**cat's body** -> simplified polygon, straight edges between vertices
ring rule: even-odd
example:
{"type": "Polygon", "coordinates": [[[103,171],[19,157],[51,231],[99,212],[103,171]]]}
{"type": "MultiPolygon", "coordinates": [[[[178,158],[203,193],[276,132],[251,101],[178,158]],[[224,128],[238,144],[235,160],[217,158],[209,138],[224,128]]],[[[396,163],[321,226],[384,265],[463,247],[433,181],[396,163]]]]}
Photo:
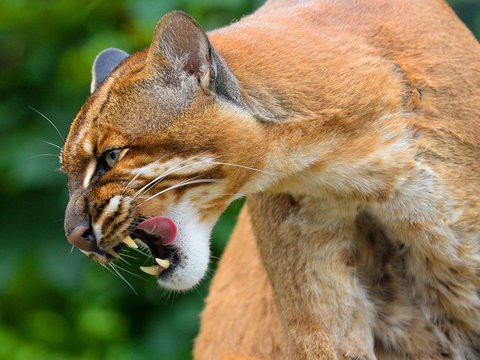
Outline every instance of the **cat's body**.
{"type": "MultiPolygon", "coordinates": [[[[209,359],[232,353],[275,359],[287,356],[289,345],[297,350],[297,358],[329,355],[344,347],[345,352],[336,353],[341,358],[373,358],[373,353],[355,351],[355,346],[376,350],[377,357],[385,359],[480,358],[479,255],[478,209],[480,96],[480,54],[478,44],[441,1],[325,1],[303,3],[270,11],[275,4],[268,4],[257,14],[210,36],[214,45],[218,35],[231,68],[245,71],[245,79],[258,66],[266,78],[274,79],[268,86],[274,95],[286,89],[302,97],[302,109],[324,111],[329,97],[334,96],[335,104],[358,113],[352,122],[364,129],[349,132],[366,132],[331,151],[331,157],[342,157],[331,169],[323,162],[302,174],[301,181],[310,178],[320,203],[294,194],[310,188],[297,182],[296,174],[287,190],[295,197],[266,195],[250,200],[253,230],[245,214],[241,219],[241,234],[234,234],[216,275],[202,320],[202,328],[196,343],[196,359],[209,359]],[[384,130],[388,145],[381,145],[368,135],[383,127],[373,123],[369,131],[366,126],[373,119],[395,127],[403,123],[409,135],[402,139],[398,130],[384,130]],[[383,82],[378,74],[362,77],[359,71],[349,69],[349,61],[372,62],[363,69],[390,69],[383,82]],[[260,254],[274,287],[264,283],[262,262],[252,258],[259,256],[254,246],[255,232],[258,236],[260,254]],[[338,51],[335,55],[309,40],[309,30],[338,51]],[[378,106],[379,115],[370,117],[375,105],[367,99],[371,96],[386,103],[378,106]],[[338,95],[335,86],[350,79],[351,85],[339,85],[347,91],[338,95]],[[402,103],[392,105],[385,99],[393,93],[402,103]],[[242,246],[248,249],[248,259],[238,255],[242,246]],[[342,194],[342,185],[359,181],[342,194]],[[365,95],[352,94],[357,85],[365,95]],[[293,45],[301,35],[300,51],[293,45]],[[290,50],[278,54],[276,45],[290,50]],[[406,152],[409,141],[416,154],[406,152]],[[327,62],[339,61],[337,66],[321,65],[327,62]],[[306,252],[302,261],[293,254],[306,252]],[[329,325],[338,321],[344,324],[339,328],[329,325]],[[320,60],[311,62],[308,51],[320,60]],[[318,83],[318,88],[311,88],[310,81],[318,83]],[[330,240],[322,244],[322,235],[330,240]],[[390,159],[401,154],[406,158],[390,159]],[[372,329],[368,341],[364,336],[372,329]],[[240,64],[253,64],[246,69],[240,64]],[[278,333],[283,319],[283,332],[278,333]],[[308,21],[318,22],[314,28],[308,21]]],[[[315,157],[308,140],[315,135],[304,131],[304,157],[315,157]]],[[[258,76],[252,76],[247,82],[256,89],[264,89],[264,80],[257,86],[258,76]]],[[[344,131],[336,122],[335,134],[344,131]]]]}
{"type": "Polygon", "coordinates": [[[229,355],[255,356],[259,358],[394,359],[477,359],[480,355],[480,250],[479,204],[480,166],[477,161],[480,142],[480,46],[443,1],[433,0],[319,1],[270,1],[251,16],[207,35],[183,13],[170,13],[159,22],[149,51],[130,56],[115,52],[123,62],[111,73],[103,74],[101,56],[94,67],[93,95],[74,122],[63,151],[63,166],[69,176],[71,195],[65,223],[68,240],[102,263],[117,255],[122,239],[129,233],[148,243],[155,257],[168,257],[172,266],[165,271],[156,266],[149,271],[157,276],[161,285],[178,290],[192,287],[204,274],[208,260],[208,236],[212,225],[229,202],[242,194],[253,195],[247,200],[252,225],[246,214],[223,259],[209,298],[195,352],[198,358],[213,359],[229,355]],[[153,239],[137,231],[147,229],[153,239]]]}

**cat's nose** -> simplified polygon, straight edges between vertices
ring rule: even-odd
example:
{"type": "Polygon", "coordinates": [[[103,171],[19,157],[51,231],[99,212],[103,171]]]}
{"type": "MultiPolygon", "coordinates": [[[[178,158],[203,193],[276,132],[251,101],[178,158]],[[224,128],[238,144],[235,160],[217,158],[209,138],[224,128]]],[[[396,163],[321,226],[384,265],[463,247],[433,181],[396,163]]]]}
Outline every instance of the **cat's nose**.
{"type": "Polygon", "coordinates": [[[64,228],[65,226],[65,232],[68,242],[81,250],[85,252],[94,253],[104,255],[105,252],[99,249],[97,245],[97,240],[94,233],[91,222],[91,219],[88,213],[87,199],[84,192],[81,188],[80,190],[73,192],[70,197],[66,210],[64,228]]]}
{"type": "Polygon", "coordinates": [[[99,252],[96,243],[94,234],[91,227],[84,224],[80,224],[73,228],[67,235],[67,239],[69,243],[82,250],[90,252],[99,252]]]}

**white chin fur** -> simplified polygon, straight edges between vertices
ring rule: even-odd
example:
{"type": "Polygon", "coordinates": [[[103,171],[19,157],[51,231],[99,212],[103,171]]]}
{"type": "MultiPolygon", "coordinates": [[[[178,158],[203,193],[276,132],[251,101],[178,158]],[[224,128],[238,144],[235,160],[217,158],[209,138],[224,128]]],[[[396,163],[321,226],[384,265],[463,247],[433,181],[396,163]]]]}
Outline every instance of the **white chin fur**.
{"type": "Polygon", "coordinates": [[[187,290],[198,284],[202,279],[207,271],[210,255],[210,236],[212,228],[214,224],[200,223],[197,215],[191,206],[186,202],[182,202],[166,214],[177,224],[177,237],[172,245],[178,250],[179,262],[174,270],[158,279],[159,285],[165,288],[173,290],[187,290]]]}

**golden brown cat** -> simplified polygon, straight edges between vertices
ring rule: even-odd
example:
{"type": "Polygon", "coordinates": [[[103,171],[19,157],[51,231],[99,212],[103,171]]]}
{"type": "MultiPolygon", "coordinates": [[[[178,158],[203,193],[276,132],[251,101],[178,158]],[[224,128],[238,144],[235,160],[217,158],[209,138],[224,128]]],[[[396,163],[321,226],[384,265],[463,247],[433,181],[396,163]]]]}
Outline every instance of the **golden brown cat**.
{"type": "Polygon", "coordinates": [[[213,284],[195,351],[196,358],[333,359],[480,359],[480,243],[479,208],[480,166],[477,160],[480,144],[480,49],[477,41],[442,0],[344,0],[270,1],[253,14],[227,27],[206,34],[195,21],[182,12],[170,12],[159,21],[149,50],[130,55],[112,48],[99,54],[93,68],[92,94],[74,120],[62,154],[62,163],[69,180],[70,196],[64,225],[68,240],[98,262],[108,262],[122,255],[122,247],[146,243],[157,262],[143,271],[156,276],[161,286],[178,290],[191,288],[201,280],[208,266],[210,230],[230,201],[247,194],[248,215],[245,209],[213,284]]]}

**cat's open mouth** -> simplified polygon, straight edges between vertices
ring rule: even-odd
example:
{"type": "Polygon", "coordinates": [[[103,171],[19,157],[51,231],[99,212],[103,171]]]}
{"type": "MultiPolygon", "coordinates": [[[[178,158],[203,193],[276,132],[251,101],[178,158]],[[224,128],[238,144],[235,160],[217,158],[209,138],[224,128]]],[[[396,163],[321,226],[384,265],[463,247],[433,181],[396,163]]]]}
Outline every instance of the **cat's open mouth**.
{"type": "Polygon", "coordinates": [[[125,239],[124,242],[127,246],[134,247],[139,246],[135,243],[139,241],[147,246],[155,261],[154,265],[149,266],[140,266],[141,270],[148,274],[155,276],[159,276],[167,273],[173,270],[178,263],[179,259],[175,247],[174,243],[177,233],[177,228],[175,224],[170,218],[163,216],[157,216],[146,220],[140,219],[136,221],[136,227],[130,234],[130,239],[125,239]]]}

